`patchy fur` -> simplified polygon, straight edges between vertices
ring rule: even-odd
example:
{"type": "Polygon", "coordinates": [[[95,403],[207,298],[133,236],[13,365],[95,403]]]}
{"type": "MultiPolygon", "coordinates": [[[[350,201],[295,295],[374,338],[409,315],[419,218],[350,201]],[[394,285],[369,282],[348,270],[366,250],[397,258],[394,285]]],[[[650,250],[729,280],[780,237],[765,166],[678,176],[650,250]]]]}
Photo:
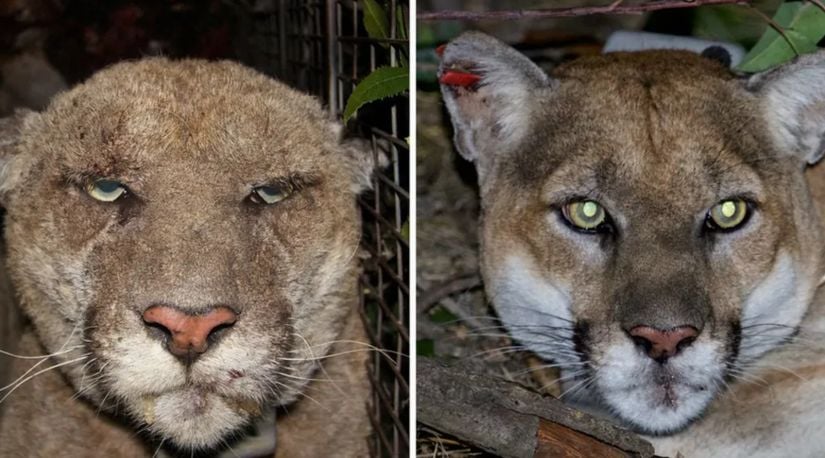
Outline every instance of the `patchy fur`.
{"type": "MultiPolygon", "coordinates": [[[[364,456],[369,429],[366,406],[368,392],[364,331],[358,318],[356,282],[360,219],[354,202],[373,166],[366,151],[340,140],[340,129],[314,99],[233,62],[146,60],[112,66],[54,100],[44,114],[20,113],[4,123],[0,143],[0,194],[5,208],[9,271],[31,325],[21,351],[30,354],[60,353],[37,368],[66,364],[24,383],[9,396],[0,431],[0,456],[84,456],[150,456],[161,445],[168,451],[220,451],[238,439],[262,411],[280,406],[278,456],[364,456]],[[229,307],[239,315],[234,325],[217,333],[204,354],[187,364],[166,350],[162,333],[143,322],[141,312],[154,305],[166,305],[195,315],[215,306],[229,307]],[[129,193],[117,202],[99,202],[86,193],[87,184],[100,178],[120,181],[129,193]],[[256,186],[286,182],[293,193],[275,205],[256,204],[248,198],[256,186]]],[[[20,375],[35,361],[19,360],[14,371],[20,375]]]]}
{"type": "Polygon", "coordinates": [[[821,374],[823,317],[814,295],[823,271],[823,224],[816,204],[804,168],[816,162],[825,150],[825,52],[804,57],[779,69],[749,78],[736,75],[717,62],[688,52],[668,51],[611,54],[565,63],[546,78],[535,77],[538,68],[499,41],[471,32],[446,45],[440,71],[468,71],[480,77],[473,87],[441,86],[453,122],[457,149],[477,165],[482,203],[482,270],[487,291],[503,323],[519,343],[562,368],[564,397],[652,437],[660,455],[681,452],[688,456],[775,456],[785,443],[797,448],[787,456],[811,456],[825,446],[811,431],[825,426],[820,400],[825,378],[784,377],[786,371],[821,374]],[[661,330],[692,329],[698,333],[666,358],[654,358],[631,330],[641,328],[661,330]],[[596,200],[610,216],[605,231],[590,233],[575,230],[561,211],[570,201],[596,200]],[[750,203],[750,217],[737,229],[729,232],[710,230],[705,218],[717,202],[739,197],[750,203]]]}

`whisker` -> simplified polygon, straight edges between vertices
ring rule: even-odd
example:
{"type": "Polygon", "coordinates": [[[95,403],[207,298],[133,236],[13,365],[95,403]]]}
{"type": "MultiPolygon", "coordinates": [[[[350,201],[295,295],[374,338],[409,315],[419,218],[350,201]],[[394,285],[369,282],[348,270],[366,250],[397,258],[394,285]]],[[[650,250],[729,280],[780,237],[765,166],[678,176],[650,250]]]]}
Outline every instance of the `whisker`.
{"type": "Polygon", "coordinates": [[[13,386],[10,385],[2,388],[0,390],[1,391],[11,388],[0,400],[0,404],[11,395],[15,390],[21,386],[26,382],[37,376],[54,369],[81,361],[86,358],[87,358],[89,354],[84,355],[84,356],[56,364],[47,368],[41,370],[33,374],[18,382],[16,381],[12,383],[13,386]]]}
{"type": "Polygon", "coordinates": [[[296,376],[276,371],[272,371],[273,374],[300,381],[319,382],[334,382],[331,378],[324,379],[319,379],[304,377],[296,376]]]}
{"type": "Polygon", "coordinates": [[[43,355],[31,355],[33,356],[14,354],[0,349],[0,355],[3,355],[15,358],[24,360],[39,359],[43,359],[64,354],[69,353],[83,347],[83,345],[76,345],[68,349],[49,354],[43,355]]]}
{"type": "MultiPolygon", "coordinates": [[[[357,349],[319,356],[315,357],[303,358],[295,358],[279,357],[278,360],[293,361],[315,361],[333,357],[356,353],[375,351],[374,349],[369,348],[365,349],[357,349]]],[[[390,350],[383,350],[384,352],[390,354],[394,354],[403,357],[407,357],[407,355],[403,353],[390,350]]]]}
{"type": "MultiPolygon", "coordinates": [[[[312,347],[309,343],[301,334],[296,331],[294,334],[301,338],[304,343],[308,347],[310,354],[314,359],[314,352],[312,351],[312,347]]],[[[331,378],[323,365],[320,365],[320,369],[324,376],[331,380],[331,378]]],[[[333,382],[333,385],[342,395],[346,393],[338,386],[338,384],[333,382]]]]}
{"type": "Polygon", "coordinates": [[[165,436],[161,441],[158,447],[152,456],[152,458],[156,458],[160,452],[164,443],[166,440],[165,436]]]}
{"type": "Polygon", "coordinates": [[[578,362],[580,363],[560,364],[543,364],[537,367],[530,368],[520,371],[514,372],[515,375],[524,375],[543,370],[549,369],[560,368],[562,369],[574,367],[589,367],[589,364],[584,362],[578,362]]]}
{"type": "MultiPolygon", "coordinates": [[[[401,357],[407,357],[409,356],[402,353],[385,350],[368,343],[355,340],[334,340],[323,343],[309,346],[309,348],[326,347],[336,344],[341,343],[360,345],[368,348],[383,356],[387,362],[389,364],[393,367],[397,368],[397,363],[390,355],[390,353],[395,353],[401,357]]],[[[290,352],[297,352],[302,351],[301,349],[295,349],[290,352]]]]}
{"type": "Polygon", "coordinates": [[[240,458],[240,456],[236,454],[233,448],[232,450],[232,448],[227,441],[222,439],[221,441],[226,448],[227,449],[229,450],[231,454],[237,458],[240,458]]]}
{"type": "Polygon", "coordinates": [[[581,381],[572,386],[563,392],[559,395],[559,399],[563,399],[567,394],[571,394],[578,388],[584,384],[589,382],[595,379],[596,375],[592,375],[592,376],[585,378],[581,381]]]}

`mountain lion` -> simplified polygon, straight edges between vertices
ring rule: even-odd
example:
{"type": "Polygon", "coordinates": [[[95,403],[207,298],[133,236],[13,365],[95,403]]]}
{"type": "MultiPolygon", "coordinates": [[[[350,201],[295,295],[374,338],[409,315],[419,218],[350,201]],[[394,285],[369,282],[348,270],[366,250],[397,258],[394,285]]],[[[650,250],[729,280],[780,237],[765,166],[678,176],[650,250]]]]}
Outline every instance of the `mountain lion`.
{"type": "Polygon", "coordinates": [[[444,100],[453,121],[456,147],[463,157],[476,163],[482,206],[482,270],[486,290],[504,326],[523,346],[561,368],[564,395],[583,408],[598,412],[650,438],[659,454],[693,456],[822,456],[825,450],[825,295],[816,295],[825,269],[821,206],[825,201],[825,175],[813,166],[825,152],[825,52],[804,56],[779,68],[755,75],[738,75],[717,61],[683,51],[650,51],[583,58],[560,66],[548,75],[521,54],[497,40],[478,33],[466,33],[443,48],[439,74],[444,100]]]}
{"type": "Polygon", "coordinates": [[[370,428],[366,408],[369,386],[366,369],[365,334],[357,309],[357,252],[361,224],[354,197],[369,184],[372,156],[352,142],[340,140],[341,125],[332,121],[316,100],[236,63],[156,59],[116,64],[55,99],[44,113],[22,112],[0,122],[0,199],[6,210],[7,266],[31,326],[24,334],[13,371],[19,382],[0,391],[5,407],[0,430],[0,456],[101,456],[134,457],[223,453],[232,457],[258,417],[270,417],[278,405],[277,457],[365,456],[370,428]]]}

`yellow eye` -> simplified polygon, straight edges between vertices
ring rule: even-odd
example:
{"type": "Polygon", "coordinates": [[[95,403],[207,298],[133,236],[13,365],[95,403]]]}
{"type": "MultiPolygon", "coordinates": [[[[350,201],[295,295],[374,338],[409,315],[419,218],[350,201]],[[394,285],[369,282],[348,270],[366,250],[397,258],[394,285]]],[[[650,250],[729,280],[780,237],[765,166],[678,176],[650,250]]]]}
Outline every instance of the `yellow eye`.
{"type": "Polygon", "coordinates": [[[589,230],[593,230],[605,222],[606,214],[602,206],[596,202],[591,200],[583,200],[569,203],[563,207],[563,213],[566,219],[572,224],[580,229],[589,230]]]}
{"type": "Polygon", "coordinates": [[[740,199],[728,199],[720,202],[712,208],[709,213],[708,222],[711,227],[727,230],[734,229],[740,225],[746,220],[748,213],[748,206],[746,202],[740,199]]]}
{"type": "Polygon", "coordinates": [[[283,186],[271,185],[273,186],[262,186],[254,188],[249,199],[258,204],[270,205],[278,202],[284,199],[290,195],[290,190],[283,186]]]}
{"type": "Polygon", "coordinates": [[[86,188],[87,193],[93,198],[99,201],[106,202],[113,202],[124,196],[127,191],[126,187],[121,183],[117,181],[104,179],[98,179],[88,184],[86,188]]]}

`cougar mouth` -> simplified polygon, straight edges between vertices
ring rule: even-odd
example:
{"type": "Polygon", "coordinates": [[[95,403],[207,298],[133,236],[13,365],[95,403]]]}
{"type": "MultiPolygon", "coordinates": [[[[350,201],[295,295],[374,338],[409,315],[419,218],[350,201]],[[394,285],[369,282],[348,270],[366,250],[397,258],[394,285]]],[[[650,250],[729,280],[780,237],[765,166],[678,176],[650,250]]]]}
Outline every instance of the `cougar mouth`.
{"type": "Polygon", "coordinates": [[[606,353],[601,364],[595,362],[595,390],[611,412],[630,427],[640,433],[655,435],[673,434],[685,428],[701,416],[719,392],[727,372],[727,358],[723,351],[723,345],[710,339],[704,339],[677,355],[662,362],[652,359],[638,351],[631,342],[624,342],[612,346],[606,353]]]}

